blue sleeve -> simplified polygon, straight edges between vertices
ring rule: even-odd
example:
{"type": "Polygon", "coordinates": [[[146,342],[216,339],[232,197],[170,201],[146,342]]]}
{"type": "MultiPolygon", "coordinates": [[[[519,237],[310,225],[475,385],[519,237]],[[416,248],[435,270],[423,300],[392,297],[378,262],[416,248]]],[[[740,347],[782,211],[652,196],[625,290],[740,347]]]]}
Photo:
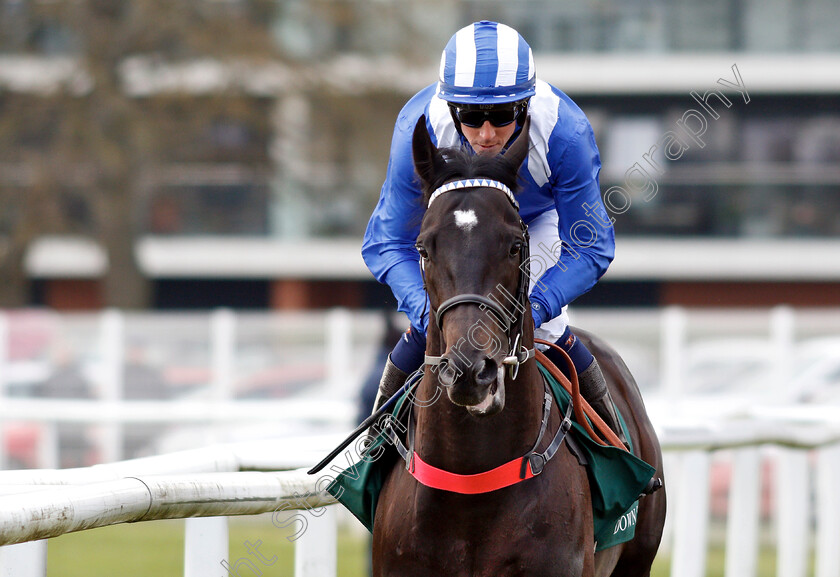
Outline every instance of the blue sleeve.
{"type": "Polygon", "coordinates": [[[614,256],[615,244],[614,231],[608,215],[601,202],[599,179],[601,163],[593,132],[588,121],[584,118],[577,121],[575,133],[564,149],[555,152],[560,156],[553,159],[552,166],[558,166],[551,182],[555,205],[558,215],[559,236],[564,244],[559,262],[541,278],[540,286],[532,288],[531,302],[540,304],[535,309],[544,322],[559,315],[563,307],[592,288],[606,271],[614,256]]]}
{"type": "Polygon", "coordinates": [[[377,280],[389,286],[398,302],[399,310],[406,313],[413,326],[426,330],[428,313],[427,300],[419,267],[419,255],[415,247],[423,214],[422,195],[419,181],[415,174],[412,155],[412,134],[417,120],[424,112],[430,97],[425,89],[413,98],[402,110],[395,126],[386,176],[379,199],[367,226],[362,247],[362,256],[367,266],[377,280]]]}

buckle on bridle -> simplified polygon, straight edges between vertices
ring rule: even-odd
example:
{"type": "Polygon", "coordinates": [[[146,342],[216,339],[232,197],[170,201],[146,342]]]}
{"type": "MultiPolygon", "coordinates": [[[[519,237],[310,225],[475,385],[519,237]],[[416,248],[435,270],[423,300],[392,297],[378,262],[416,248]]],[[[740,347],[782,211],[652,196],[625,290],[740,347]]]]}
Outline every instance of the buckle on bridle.
{"type": "Polygon", "coordinates": [[[524,345],[520,345],[521,333],[517,335],[509,355],[503,359],[502,364],[508,365],[510,378],[514,381],[517,377],[520,365],[535,356],[535,349],[527,349],[524,345]]]}
{"type": "Polygon", "coordinates": [[[517,334],[516,338],[511,348],[510,354],[503,359],[502,363],[508,365],[509,373],[511,380],[515,380],[518,374],[519,368],[521,363],[518,350],[520,347],[519,343],[521,337],[521,333],[517,334]]]}

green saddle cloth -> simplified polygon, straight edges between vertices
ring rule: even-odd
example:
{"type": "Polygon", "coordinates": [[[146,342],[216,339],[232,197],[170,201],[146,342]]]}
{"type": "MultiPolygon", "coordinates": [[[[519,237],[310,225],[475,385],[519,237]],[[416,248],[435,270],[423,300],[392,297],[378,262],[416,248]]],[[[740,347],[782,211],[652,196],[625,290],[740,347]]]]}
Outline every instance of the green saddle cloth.
{"type": "MultiPolygon", "coordinates": [[[[618,448],[601,446],[590,438],[579,424],[574,421],[570,433],[577,442],[576,447],[585,461],[591,492],[596,550],[601,550],[631,540],[635,534],[639,496],[655,473],[654,468],[632,454],[618,448]]],[[[368,530],[372,531],[379,492],[391,468],[400,458],[398,452],[381,433],[359,454],[357,463],[347,454],[350,466],[343,470],[333,465],[332,470],[340,473],[327,487],[327,491],[349,510],[368,530]]],[[[547,381],[562,412],[567,408],[570,396],[542,365],[537,365],[547,381]]],[[[392,415],[397,415],[408,397],[408,392],[396,401],[392,415]]],[[[618,414],[626,438],[630,439],[623,417],[618,414]]]]}

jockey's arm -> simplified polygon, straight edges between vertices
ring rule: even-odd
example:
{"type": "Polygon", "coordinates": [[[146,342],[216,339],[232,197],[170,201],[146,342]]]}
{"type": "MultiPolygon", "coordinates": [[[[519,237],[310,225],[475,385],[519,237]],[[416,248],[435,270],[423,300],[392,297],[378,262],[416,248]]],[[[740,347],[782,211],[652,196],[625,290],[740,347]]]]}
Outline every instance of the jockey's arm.
{"type": "Polygon", "coordinates": [[[412,325],[425,331],[427,326],[428,309],[426,305],[427,299],[419,267],[419,255],[415,247],[423,212],[422,195],[414,171],[411,149],[411,132],[406,133],[404,126],[409,123],[398,122],[392,142],[391,153],[387,172],[378,203],[369,221],[362,246],[362,255],[366,264],[377,280],[388,285],[397,299],[399,310],[407,314],[412,325]]]}
{"type": "Polygon", "coordinates": [[[399,310],[407,314],[412,326],[422,329],[424,334],[427,328],[428,316],[427,295],[423,288],[422,279],[419,267],[419,258],[412,244],[411,249],[402,249],[389,247],[385,244],[372,244],[366,246],[363,252],[366,262],[370,259],[376,261],[376,265],[367,264],[377,279],[390,287],[397,301],[399,310]],[[383,258],[379,260],[371,255],[378,252],[383,258]],[[387,262],[392,262],[391,267],[383,266],[387,262]],[[410,250],[414,253],[413,259],[410,250]]]}
{"type": "Polygon", "coordinates": [[[553,194],[558,216],[559,237],[565,243],[558,263],[546,272],[531,292],[531,303],[538,303],[534,313],[542,323],[560,314],[562,308],[592,288],[598,280],[606,271],[614,256],[615,243],[613,227],[601,201],[599,180],[600,158],[591,127],[584,119],[578,125],[574,135],[560,155],[554,161],[557,172],[553,177],[553,194]]]}

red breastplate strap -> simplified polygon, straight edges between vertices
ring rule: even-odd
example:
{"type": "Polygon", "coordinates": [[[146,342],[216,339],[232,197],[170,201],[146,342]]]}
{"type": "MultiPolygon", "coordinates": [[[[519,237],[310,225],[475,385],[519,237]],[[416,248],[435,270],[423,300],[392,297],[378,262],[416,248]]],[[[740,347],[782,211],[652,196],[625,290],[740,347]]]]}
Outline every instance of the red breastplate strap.
{"type": "Polygon", "coordinates": [[[527,457],[521,457],[510,461],[491,470],[480,473],[465,475],[449,472],[430,465],[423,461],[415,450],[412,456],[409,472],[422,484],[429,487],[464,494],[476,494],[494,491],[534,477],[529,461],[524,468],[524,476],[519,476],[523,470],[523,460],[527,457]]]}
{"type": "Polygon", "coordinates": [[[504,488],[539,475],[557,451],[571,426],[572,402],[568,404],[560,425],[548,447],[542,453],[537,450],[546,431],[550,415],[553,396],[545,382],[545,389],[542,420],[538,437],[532,449],[522,457],[516,458],[488,471],[474,474],[460,474],[449,472],[426,463],[413,448],[413,426],[409,418],[409,448],[404,446],[397,435],[390,428],[389,435],[399,453],[406,462],[409,473],[419,482],[428,487],[463,494],[477,494],[489,492],[504,488]]]}

